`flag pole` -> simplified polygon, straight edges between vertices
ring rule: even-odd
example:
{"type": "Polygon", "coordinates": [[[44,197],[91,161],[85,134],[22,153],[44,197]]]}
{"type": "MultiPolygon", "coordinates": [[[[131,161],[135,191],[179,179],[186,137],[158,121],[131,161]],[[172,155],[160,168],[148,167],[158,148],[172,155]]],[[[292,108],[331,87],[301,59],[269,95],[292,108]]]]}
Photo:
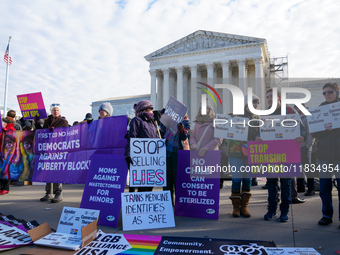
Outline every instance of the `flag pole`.
{"type": "Polygon", "coordinates": [[[10,41],[12,37],[13,36],[9,36],[8,47],[8,55],[7,59],[6,74],[5,87],[4,104],[3,116],[6,116],[7,110],[6,111],[7,107],[7,100],[8,84],[9,71],[10,55],[10,41]]]}

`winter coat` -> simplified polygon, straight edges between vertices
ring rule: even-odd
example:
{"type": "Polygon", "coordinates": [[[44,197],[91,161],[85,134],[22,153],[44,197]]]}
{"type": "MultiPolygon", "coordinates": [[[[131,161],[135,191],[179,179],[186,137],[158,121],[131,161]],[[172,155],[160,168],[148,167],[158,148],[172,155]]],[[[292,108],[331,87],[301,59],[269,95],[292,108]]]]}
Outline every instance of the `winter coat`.
{"type": "Polygon", "coordinates": [[[133,118],[130,123],[129,133],[128,134],[127,139],[127,143],[125,149],[125,157],[129,157],[130,155],[130,139],[133,138],[160,138],[157,129],[156,124],[154,119],[150,119],[142,115],[141,117],[138,116],[133,118]]]}
{"type": "MultiPolygon", "coordinates": [[[[316,158],[318,159],[329,160],[338,160],[340,157],[340,128],[336,128],[338,129],[333,129],[330,131],[327,130],[318,132],[312,133],[312,136],[317,139],[316,152],[316,158]]],[[[322,103],[319,106],[331,104],[326,101],[322,103]]],[[[339,102],[340,100],[338,97],[335,102],[339,102]]]]}
{"type": "Polygon", "coordinates": [[[194,144],[198,145],[199,142],[203,134],[207,128],[208,126],[208,129],[204,136],[200,145],[197,149],[200,150],[201,148],[205,148],[209,150],[219,150],[219,145],[221,145],[223,139],[221,138],[215,138],[214,135],[214,131],[213,120],[215,119],[211,119],[204,123],[196,123],[193,131],[190,136],[190,146],[194,144]]]}
{"type": "Polygon", "coordinates": [[[14,126],[15,130],[22,130],[22,128],[20,124],[21,123],[19,123],[12,118],[8,117],[4,117],[6,118],[2,118],[2,121],[6,123],[7,124],[12,123],[14,126]]]}
{"type": "Polygon", "coordinates": [[[55,128],[62,127],[68,127],[68,121],[60,116],[54,119],[52,115],[49,115],[47,119],[45,121],[43,127],[42,127],[38,124],[37,126],[36,124],[36,129],[45,129],[53,127],[55,128]]]}

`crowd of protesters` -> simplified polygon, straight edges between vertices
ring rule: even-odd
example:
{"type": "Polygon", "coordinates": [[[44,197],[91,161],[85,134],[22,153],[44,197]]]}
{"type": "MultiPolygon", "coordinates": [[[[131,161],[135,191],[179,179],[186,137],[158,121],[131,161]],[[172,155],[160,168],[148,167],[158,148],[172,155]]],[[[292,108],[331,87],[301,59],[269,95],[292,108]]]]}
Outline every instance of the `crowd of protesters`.
{"type": "MultiPolygon", "coordinates": [[[[124,154],[127,165],[133,164],[130,154],[130,138],[161,138],[166,140],[167,185],[162,189],[170,191],[173,203],[174,203],[176,185],[178,150],[197,150],[200,157],[204,157],[208,150],[221,150],[221,158],[228,161],[221,164],[229,164],[239,169],[243,166],[248,166],[247,142],[214,137],[214,127],[213,123],[216,116],[212,106],[207,102],[206,114],[202,114],[202,109],[199,110],[193,122],[195,127],[191,130],[188,114],[177,126],[177,133],[173,134],[161,123],[155,120],[155,114],[162,116],[165,110],[155,111],[151,102],[147,100],[141,100],[134,105],[135,117],[128,121],[127,143],[124,154]]],[[[322,202],[322,217],[318,224],[325,225],[332,223],[333,214],[332,193],[332,173],[328,171],[317,176],[306,176],[298,178],[267,178],[267,182],[264,187],[268,189],[268,211],[264,216],[264,220],[270,220],[275,219],[279,203],[280,216],[278,221],[283,222],[289,221],[288,211],[291,203],[303,203],[307,200],[298,197],[298,192],[306,192],[305,196],[315,195],[315,177],[319,178],[320,188],[319,194],[322,202]],[[307,191],[304,190],[307,183],[307,191]]],[[[310,164],[329,165],[340,168],[340,128],[334,129],[328,126],[322,131],[314,133],[309,132],[307,118],[297,106],[292,107],[286,106],[286,114],[298,114],[300,118],[300,135],[293,140],[300,144],[301,160],[302,165],[310,164]]],[[[67,120],[61,116],[61,109],[60,104],[51,104],[50,109],[51,113],[45,121],[35,117],[34,122],[20,121],[15,120],[16,112],[12,110],[2,119],[3,129],[2,135],[11,130],[48,129],[52,132],[54,128],[70,126],[67,120]]],[[[247,209],[250,202],[252,182],[257,185],[256,178],[251,179],[248,173],[238,171],[232,174],[232,182],[230,198],[232,202],[232,216],[250,218],[251,214],[247,209]]],[[[57,204],[63,200],[61,183],[46,183],[45,194],[39,201],[50,201],[57,204]]],[[[335,83],[327,83],[321,88],[325,101],[320,106],[339,102],[339,85],[335,83]]],[[[246,117],[255,122],[260,118],[249,111],[248,98],[251,96],[252,108],[257,109],[260,102],[258,97],[253,94],[245,97],[244,115],[238,117],[246,117]]],[[[266,93],[268,108],[274,108],[272,115],[281,115],[281,97],[279,91],[277,97],[277,105],[273,105],[273,90],[269,89],[266,93]]],[[[259,128],[254,122],[248,129],[248,141],[263,142],[259,128]]],[[[113,108],[110,103],[106,102],[99,107],[99,120],[113,115],[113,108]]],[[[6,179],[0,179],[0,195],[8,194],[9,190],[10,178],[6,179]]],[[[73,125],[84,123],[90,124],[93,120],[92,114],[87,113],[82,121],[73,123],[73,125]]],[[[138,187],[139,192],[152,191],[152,187],[138,187]]],[[[340,184],[340,173],[335,173],[336,182],[340,184]]],[[[339,207],[340,212],[340,193],[338,189],[339,207]]],[[[223,187],[223,179],[221,179],[221,187],[223,187]]],[[[135,190],[130,188],[130,192],[135,190]]]]}

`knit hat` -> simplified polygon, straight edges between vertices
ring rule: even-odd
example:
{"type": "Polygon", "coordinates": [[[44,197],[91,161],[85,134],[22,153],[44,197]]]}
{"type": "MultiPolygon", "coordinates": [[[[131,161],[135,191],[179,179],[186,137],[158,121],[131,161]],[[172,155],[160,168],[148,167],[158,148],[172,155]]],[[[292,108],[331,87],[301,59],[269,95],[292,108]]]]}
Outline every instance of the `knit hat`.
{"type": "MultiPolygon", "coordinates": [[[[246,94],[244,98],[244,106],[248,105],[248,94],[246,94]]],[[[260,98],[254,94],[252,94],[252,102],[255,100],[259,100],[260,102],[260,98]]]]}
{"type": "Polygon", "coordinates": [[[54,103],[50,105],[50,111],[53,112],[51,111],[55,108],[58,108],[61,112],[60,105],[59,103],[54,103]]]}
{"type": "Polygon", "coordinates": [[[91,113],[87,113],[85,117],[85,119],[92,119],[92,114],[91,113]]]}
{"type": "Polygon", "coordinates": [[[113,108],[111,104],[108,102],[103,103],[101,106],[100,106],[98,111],[99,111],[103,110],[107,112],[109,116],[112,116],[113,112],[113,108]]]}
{"type": "Polygon", "coordinates": [[[142,100],[140,101],[136,104],[134,104],[134,109],[136,114],[143,111],[144,110],[148,108],[153,108],[153,104],[150,101],[146,100],[142,100]]]}
{"type": "MultiPolygon", "coordinates": [[[[207,100],[206,103],[206,108],[212,110],[213,110],[213,108],[210,102],[207,100]]],[[[200,105],[200,110],[202,107],[202,102],[200,105]]]]}

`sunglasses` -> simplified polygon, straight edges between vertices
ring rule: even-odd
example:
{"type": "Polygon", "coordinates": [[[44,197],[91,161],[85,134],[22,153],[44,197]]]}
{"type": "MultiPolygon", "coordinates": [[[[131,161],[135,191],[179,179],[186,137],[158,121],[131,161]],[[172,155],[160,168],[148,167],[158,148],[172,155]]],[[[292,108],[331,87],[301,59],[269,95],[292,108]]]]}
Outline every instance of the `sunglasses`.
{"type": "Polygon", "coordinates": [[[321,93],[325,96],[327,94],[333,94],[335,92],[332,90],[330,90],[326,92],[321,93]]]}
{"type": "Polygon", "coordinates": [[[60,106],[60,104],[51,104],[52,107],[60,106]]]}

